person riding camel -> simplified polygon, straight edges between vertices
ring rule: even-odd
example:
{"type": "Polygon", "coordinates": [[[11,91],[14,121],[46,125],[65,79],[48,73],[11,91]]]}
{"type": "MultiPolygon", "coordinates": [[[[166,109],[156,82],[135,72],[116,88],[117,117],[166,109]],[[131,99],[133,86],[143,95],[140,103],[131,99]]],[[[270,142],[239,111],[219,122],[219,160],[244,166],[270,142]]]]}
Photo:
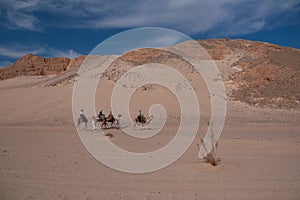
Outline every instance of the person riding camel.
{"type": "Polygon", "coordinates": [[[114,120],[114,116],[113,115],[111,110],[107,118],[107,121],[110,122],[114,120]]]}
{"type": "Polygon", "coordinates": [[[139,124],[140,123],[142,123],[142,120],[144,116],[142,114],[140,109],[139,111],[139,115],[137,116],[139,124]]]}
{"type": "Polygon", "coordinates": [[[105,114],[103,114],[103,110],[100,110],[99,115],[98,113],[98,118],[104,120],[105,116],[105,114]]]}
{"type": "Polygon", "coordinates": [[[86,118],[84,113],[83,110],[84,109],[81,109],[80,116],[81,119],[84,120],[86,119],[84,118],[86,118]]]}

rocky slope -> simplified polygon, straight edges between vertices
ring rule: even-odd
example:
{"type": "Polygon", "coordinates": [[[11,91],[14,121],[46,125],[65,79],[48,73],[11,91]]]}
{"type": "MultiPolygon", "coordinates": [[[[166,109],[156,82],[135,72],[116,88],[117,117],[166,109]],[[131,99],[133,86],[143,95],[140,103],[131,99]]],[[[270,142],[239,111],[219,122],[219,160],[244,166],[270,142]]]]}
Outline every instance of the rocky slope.
{"type": "Polygon", "coordinates": [[[200,41],[200,44],[202,44],[212,56],[213,60],[220,60],[230,63],[230,67],[239,69],[238,72],[232,74],[230,77],[233,86],[231,96],[234,100],[238,100],[255,106],[277,108],[300,108],[300,50],[284,47],[262,42],[257,42],[242,40],[229,40],[223,39],[221,40],[216,40],[200,41]],[[228,62],[232,58],[238,58],[233,62],[228,62]]]}
{"type": "Polygon", "coordinates": [[[69,58],[46,58],[39,56],[38,56],[31,54],[27,54],[18,60],[11,66],[0,69],[0,80],[3,80],[19,76],[38,76],[53,75],[57,75],[61,73],[69,70],[76,67],[79,67],[83,60],[84,60],[84,56],[83,56],[76,58],[71,59],[69,58]]]}

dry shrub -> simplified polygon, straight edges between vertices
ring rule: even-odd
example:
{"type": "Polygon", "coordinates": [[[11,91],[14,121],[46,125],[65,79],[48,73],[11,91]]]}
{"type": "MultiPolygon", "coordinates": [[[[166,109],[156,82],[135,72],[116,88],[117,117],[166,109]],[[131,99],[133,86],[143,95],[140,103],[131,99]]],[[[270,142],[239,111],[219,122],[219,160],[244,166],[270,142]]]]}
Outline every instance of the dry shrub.
{"type": "MultiPolygon", "coordinates": [[[[220,160],[216,158],[218,144],[218,140],[215,145],[216,146],[213,146],[212,150],[203,158],[206,163],[209,163],[214,166],[218,166],[217,165],[220,160]]],[[[206,150],[205,144],[204,146],[204,141],[201,137],[197,143],[197,144],[199,151],[202,144],[206,150]]]]}

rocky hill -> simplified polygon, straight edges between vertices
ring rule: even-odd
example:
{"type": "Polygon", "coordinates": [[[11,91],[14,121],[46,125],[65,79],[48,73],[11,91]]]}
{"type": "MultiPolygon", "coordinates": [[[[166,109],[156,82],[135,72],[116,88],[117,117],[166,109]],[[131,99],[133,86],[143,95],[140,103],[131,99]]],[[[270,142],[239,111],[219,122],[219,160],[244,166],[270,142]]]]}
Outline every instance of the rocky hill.
{"type": "Polygon", "coordinates": [[[12,66],[10,66],[0,69],[0,80],[3,80],[19,76],[37,76],[56,75],[69,70],[76,67],[79,67],[83,60],[84,60],[84,56],[83,56],[76,58],[71,59],[69,58],[46,58],[39,56],[38,56],[31,54],[27,54],[15,62],[12,66]]]}
{"type": "MultiPolygon", "coordinates": [[[[233,100],[242,101],[254,106],[273,108],[300,108],[300,50],[291,48],[278,46],[273,44],[243,40],[215,39],[209,40],[200,40],[199,42],[206,50],[218,66],[222,74],[229,96],[233,100]]],[[[72,59],[66,58],[45,58],[31,54],[27,54],[16,62],[11,66],[0,69],[0,81],[18,76],[33,76],[58,75],[55,80],[55,83],[65,78],[76,74],[76,70],[84,60],[85,56],[72,59]],[[68,74],[63,77],[62,74],[68,74]]],[[[141,49],[136,51],[125,54],[115,64],[124,62],[129,63],[133,66],[149,62],[155,62],[166,63],[170,60],[178,60],[177,57],[167,52],[155,51],[152,49],[141,49]]],[[[118,79],[127,69],[118,69],[114,68],[104,74],[112,79],[118,79]]]]}
{"type": "Polygon", "coordinates": [[[199,41],[202,46],[209,52],[214,60],[224,60],[229,64],[231,68],[235,68],[239,69],[238,72],[232,74],[229,78],[233,85],[231,95],[234,100],[238,100],[255,106],[277,108],[300,108],[300,50],[284,47],[262,42],[257,42],[242,40],[233,40],[219,39],[215,40],[199,41]],[[227,61],[234,60],[234,62],[229,62],[227,61]]]}

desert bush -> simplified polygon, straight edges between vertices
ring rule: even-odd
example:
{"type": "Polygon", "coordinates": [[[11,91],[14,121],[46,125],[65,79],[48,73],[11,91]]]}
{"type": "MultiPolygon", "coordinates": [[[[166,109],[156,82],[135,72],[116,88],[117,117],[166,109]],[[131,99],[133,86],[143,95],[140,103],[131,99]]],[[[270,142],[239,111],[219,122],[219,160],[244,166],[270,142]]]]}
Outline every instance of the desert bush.
{"type": "MultiPolygon", "coordinates": [[[[209,163],[214,166],[218,166],[217,165],[219,161],[216,156],[217,154],[218,140],[215,145],[213,147],[211,151],[203,158],[206,163],[209,163]]],[[[206,150],[206,148],[204,142],[205,141],[201,138],[200,138],[197,144],[199,151],[202,144],[206,150]]]]}

